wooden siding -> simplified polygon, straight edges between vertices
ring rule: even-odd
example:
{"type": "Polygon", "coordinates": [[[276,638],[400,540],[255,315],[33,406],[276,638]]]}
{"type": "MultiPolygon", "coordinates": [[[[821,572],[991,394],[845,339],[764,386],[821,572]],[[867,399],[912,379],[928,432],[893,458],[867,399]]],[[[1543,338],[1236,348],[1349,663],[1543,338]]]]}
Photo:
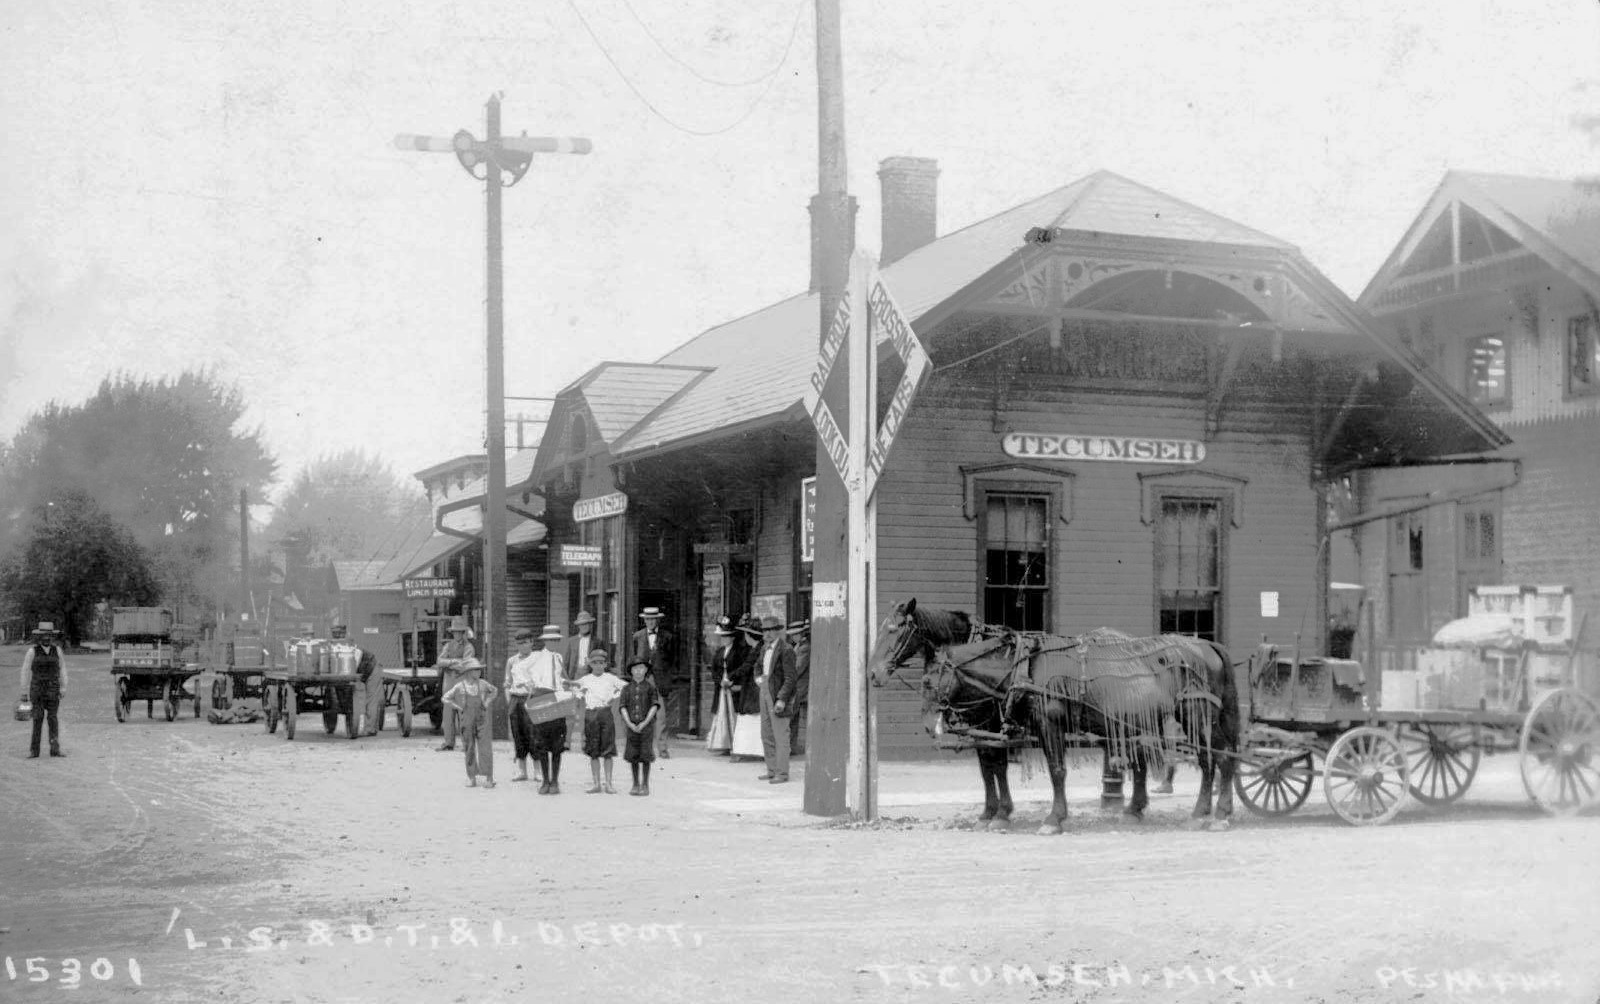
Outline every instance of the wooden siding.
{"type": "MultiPolygon", "coordinates": [[[[1291,409],[1261,399],[1230,402],[1204,463],[1192,467],[1087,461],[1037,465],[1071,471],[1071,522],[1053,521],[1051,630],[1072,634],[1103,625],[1142,635],[1155,632],[1154,528],[1142,521],[1140,472],[1201,471],[1243,478],[1241,526],[1226,526],[1223,641],[1241,655],[1264,635],[1287,646],[1302,632],[1307,650],[1320,650],[1324,626],[1319,604],[1317,499],[1309,480],[1307,417],[1291,409]],[[1278,592],[1278,617],[1262,617],[1261,593],[1278,592]]],[[[924,389],[899,436],[878,493],[879,618],[894,603],[915,596],[920,604],[976,611],[979,583],[977,524],[963,514],[964,484],[961,467],[1014,462],[1001,449],[1004,430],[1131,435],[1204,440],[1204,401],[1194,398],[1084,393],[1044,380],[1018,379],[1010,389],[1011,404],[998,412],[991,407],[992,379],[980,387],[941,375],[924,389]]],[[[880,744],[887,759],[896,746],[930,747],[920,721],[920,700],[914,692],[895,688],[880,693],[880,744]]]]}
{"type": "Polygon", "coordinates": [[[1600,422],[1577,420],[1538,423],[1517,430],[1515,448],[1525,455],[1521,482],[1504,499],[1504,581],[1532,585],[1570,585],[1574,591],[1574,618],[1587,611],[1589,618],[1584,647],[1591,650],[1600,649],[1600,486],[1600,422]]]}

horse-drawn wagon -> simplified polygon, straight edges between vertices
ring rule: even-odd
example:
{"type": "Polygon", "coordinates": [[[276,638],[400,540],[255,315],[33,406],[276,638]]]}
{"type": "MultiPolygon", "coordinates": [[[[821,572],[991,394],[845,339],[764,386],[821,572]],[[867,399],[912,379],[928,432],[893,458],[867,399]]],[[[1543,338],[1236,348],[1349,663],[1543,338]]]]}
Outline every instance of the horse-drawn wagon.
{"type": "Polygon", "coordinates": [[[127,721],[133,701],[144,700],[147,706],[147,717],[153,718],[154,705],[161,703],[166,721],[174,721],[182,703],[191,701],[195,718],[201,715],[198,687],[188,687],[189,681],[203,671],[203,666],[188,659],[196,650],[192,631],[174,624],[172,612],[163,608],[145,607],[121,607],[113,610],[111,672],[114,678],[114,714],[118,722],[127,721]]]}
{"type": "Polygon", "coordinates": [[[1265,643],[1244,664],[1234,663],[1219,645],[1174,635],[1140,639],[1103,629],[1073,638],[1000,631],[984,637],[963,613],[918,609],[914,600],[897,606],[883,625],[871,662],[878,681],[919,653],[927,664],[923,685],[928,728],[944,744],[976,748],[985,787],[984,823],[1004,823],[1011,810],[1006,774],[1009,750],[1038,744],[1049,766],[1056,800],[1040,832],[1058,832],[1065,813],[1063,752],[1068,746],[1101,745],[1129,763],[1134,773],[1133,814],[1144,809],[1146,761],[1192,756],[1202,769],[1201,790],[1193,815],[1198,821],[1213,813],[1225,824],[1235,792],[1250,810],[1264,816],[1285,816],[1304,805],[1319,773],[1329,805],[1340,818],[1356,826],[1386,823],[1411,798],[1428,805],[1450,804],[1467,791],[1485,751],[1518,750],[1523,784],[1530,797],[1549,813],[1568,814],[1600,802],[1600,707],[1571,686],[1557,686],[1516,708],[1383,710],[1360,664],[1348,660],[1285,658],[1265,643]]]}

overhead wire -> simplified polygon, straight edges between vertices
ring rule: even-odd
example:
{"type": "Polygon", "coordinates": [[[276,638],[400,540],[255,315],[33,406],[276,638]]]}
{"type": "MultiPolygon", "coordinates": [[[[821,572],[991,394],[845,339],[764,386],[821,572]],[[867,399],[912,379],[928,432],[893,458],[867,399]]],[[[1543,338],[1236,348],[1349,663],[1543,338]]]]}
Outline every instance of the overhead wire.
{"type": "MultiPolygon", "coordinates": [[[[664,122],[683,133],[699,137],[717,136],[731,131],[741,125],[759,108],[781,75],[775,70],[770,76],[761,92],[739,117],[724,127],[708,130],[695,129],[684,125],[662,111],[650,100],[625,72],[579,9],[574,0],[567,0],[568,5],[600,52],[626,86],[645,107],[664,122]]],[[[786,63],[798,31],[799,21],[804,9],[804,3],[797,3],[795,17],[788,46],[785,50],[783,58],[778,65],[779,70],[786,63]]]]}
{"type": "Polygon", "coordinates": [[[726,81],[706,76],[670,50],[655,34],[628,0],[622,0],[623,5],[645,33],[663,54],[687,71],[698,80],[717,86],[732,88],[752,86],[768,79],[779,72],[786,63],[797,33],[800,17],[804,7],[804,0],[796,3],[796,13],[788,42],[780,59],[768,71],[744,81],[726,81]]]}

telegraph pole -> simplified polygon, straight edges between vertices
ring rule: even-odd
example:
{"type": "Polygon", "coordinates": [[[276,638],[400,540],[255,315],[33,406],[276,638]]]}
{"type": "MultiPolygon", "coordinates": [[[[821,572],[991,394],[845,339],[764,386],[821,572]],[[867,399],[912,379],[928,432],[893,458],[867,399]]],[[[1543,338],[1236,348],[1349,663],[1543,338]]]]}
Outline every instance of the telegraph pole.
{"type": "MultiPolygon", "coordinates": [[[[848,620],[822,601],[844,595],[850,568],[845,521],[837,518],[847,510],[847,491],[821,437],[816,452],[817,519],[813,570],[814,577],[812,697],[808,731],[804,810],[813,815],[836,816],[848,810],[846,780],[852,734],[848,620]]],[[[824,343],[847,286],[850,259],[854,249],[855,201],[849,196],[845,140],[840,0],[815,0],[818,95],[818,147],[819,189],[811,204],[813,238],[819,258],[819,344],[824,343]]],[[[865,337],[865,314],[852,318],[852,345],[865,337]]],[[[860,595],[848,595],[845,602],[853,606],[865,602],[860,595]]]]}
{"type": "MultiPolygon", "coordinates": [[[[454,153],[465,171],[486,184],[486,253],[487,281],[486,314],[487,481],[484,510],[484,630],[486,678],[503,693],[506,656],[506,543],[503,314],[502,189],[516,185],[528,171],[534,153],[588,154],[593,146],[586,138],[501,137],[499,93],[488,99],[485,140],[478,141],[465,129],[449,139],[405,134],[396,136],[394,144],[398,149],[454,153]]],[[[495,714],[493,733],[496,740],[508,737],[505,715],[495,714]]]]}

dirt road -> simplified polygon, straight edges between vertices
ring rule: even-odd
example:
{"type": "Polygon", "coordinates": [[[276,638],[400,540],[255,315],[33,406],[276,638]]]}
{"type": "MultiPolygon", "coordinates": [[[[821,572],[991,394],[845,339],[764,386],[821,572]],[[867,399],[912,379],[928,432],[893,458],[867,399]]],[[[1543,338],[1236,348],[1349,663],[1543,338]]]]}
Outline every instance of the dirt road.
{"type": "MultiPolygon", "coordinates": [[[[1098,811],[1092,771],[1074,775],[1068,834],[1050,839],[1031,834],[1043,807],[1024,801],[1015,834],[972,832],[976,772],[970,763],[883,767],[884,821],[872,828],[823,824],[800,814],[801,785],[778,788],[756,781],[760,766],[707,757],[688,742],[658,766],[651,799],[586,794],[587,761],[567,757],[562,796],[538,797],[528,783],[469,790],[459,757],[432,751],[432,735],[347,740],[307,714],[293,743],[256,725],[214,726],[187,716],[114,722],[106,658],[77,655],[63,722],[67,759],[25,760],[28,724],[5,719],[0,740],[0,1001],[337,1002],[686,1001],[1455,1001],[1596,1002],[1600,990],[1600,818],[1548,819],[1526,804],[1511,756],[1489,758],[1464,803],[1445,811],[1408,810],[1385,828],[1349,829],[1321,807],[1319,790],[1304,813],[1271,825],[1242,814],[1231,833],[1186,832],[1180,825],[1195,788],[1191,770],[1140,825],[1098,811]]],[[[13,680],[21,649],[0,647],[0,680],[13,680]]],[[[510,778],[509,743],[496,746],[500,781],[510,778]]]]}

